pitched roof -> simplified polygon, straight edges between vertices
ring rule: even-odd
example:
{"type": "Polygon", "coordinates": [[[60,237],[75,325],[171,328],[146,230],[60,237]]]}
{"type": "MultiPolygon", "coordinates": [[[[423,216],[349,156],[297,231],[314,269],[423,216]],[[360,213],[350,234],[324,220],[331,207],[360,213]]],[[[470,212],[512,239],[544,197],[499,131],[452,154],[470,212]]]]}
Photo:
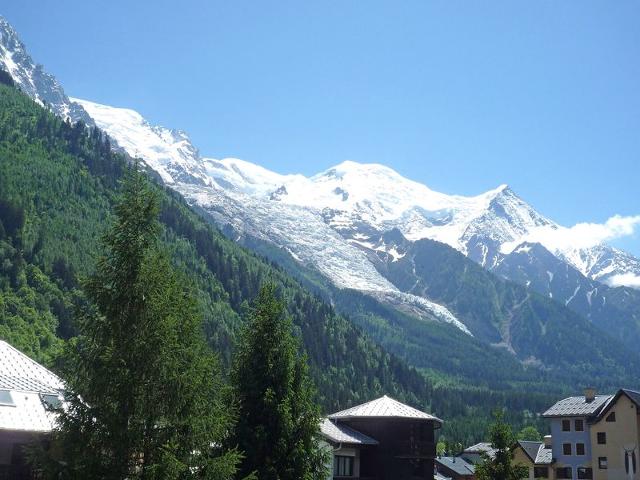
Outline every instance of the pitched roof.
{"type": "Polygon", "coordinates": [[[535,462],[536,458],[542,442],[536,441],[527,441],[519,440],[518,443],[519,445],[532,462],[535,462]]]}
{"type": "Polygon", "coordinates": [[[321,434],[329,440],[335,443],[355,444],[364,445],[374,445],[378,444],[378,441],[345,425],[332,421],[325,417],[321,425],[321,434]]]}
{"type": "Polygon", "coordinates": [[[43,432],[51,431],[55,422],[55,414],[47,410],[46,403],[57,400],[59,391],[63,389],[63,383],[57,376],[7,343],[0,340],[0,390],[3,400],[0,404],[0,430],[43,432]]]}
{"type": "Polygon", "coordinates": [[[442,456],[440,457],[436,457],[435,460],[436,464],[445,467],[454,472],[458,475],[462,475],[469,476],[475,474],[475,467],[473,464],[469,463],[460,457],[454,457],[442,456]]]}
{"type": "Polygon", "coordinates": [[[576,396],[566,398],[555,403],[553,406],[543,413],[542,417],[555,417],[578,416],[588,416],[597,414],[600,410],[612,397],[611,395],[598,395],[591,402],[587,402],[584,396],[576,396]]]}
{"type": "Polygon", "coordinates": [[[54,392],[63,388],[63,384],[60,378],[44,367],[28,357],[5,341],[0,340],[0,388],[23,391],[42,392],[54,392]]]}
{"type": "Polygon", "coordinates": [[[463,453],[470,454],[476,454],[487,453],[492,458],[495,454],[495,450],[490,442],[481,442],[469,447],[468,447],[463,450],[463,453]]]}
{"type": "Polygon", "coordinates": [[[538,465],[549,465],[553,462],[552,449],[547,447],[543,443],[540,447],[537,453],[534,464],[538,465]]]}
{"type": "Polygon", "coordinates": [[[443,421],[434,416],[411,407],[395,400],[385,395],[381,398],[334,413],[327,417],[333,419],[368,418],[403,418],[421,420],[432,420],[441,425],[443,421]]]}
{"type": "Polygon", "coordinates": [[[552,448],[547,448],[543,442],[535,441],[518,441],[519,445],[532,462],[537,465],[544,465],[552,463],[552,448]]]}
{"type": "Polygon", "coordinates": [[[640,392],[628,389],[621,389],[614,395],[610,399],[598,413],[596,419],[593,420],[594,423],[601,419],[604,416],[623,394],[627,396],[636,406],[636,407],[640,408],[640,392]]]}

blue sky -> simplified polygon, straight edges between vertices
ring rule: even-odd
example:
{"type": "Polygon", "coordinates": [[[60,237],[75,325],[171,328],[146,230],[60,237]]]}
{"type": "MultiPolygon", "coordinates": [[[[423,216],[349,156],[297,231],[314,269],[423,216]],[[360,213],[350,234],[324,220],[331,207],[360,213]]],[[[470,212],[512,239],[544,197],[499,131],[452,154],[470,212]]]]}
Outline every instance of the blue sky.
{"type": "MultiPolygon", "coordinates": [[[[68,0],[61,2],[23,0],[5,3],[0,12],[15,26],[33,57],[59,78],[69,95],[112,105],[134,108],[154,123],[186,130],[203,153],[213,157],[237,156],[282,173],[315,173],[346,159],[386,164],[438,191],[474,195],[505,182],[542,213],[567,226],[580,222],[603,222],[613,214],[639,215],[640,146],[640,1],[406,1],[402,2],[350,1],[280,2],[230,1],[123,1],[95,2],[68,0]]],[[[640,255],[639,233],[617,240],[616,244],[640,255]]]]}

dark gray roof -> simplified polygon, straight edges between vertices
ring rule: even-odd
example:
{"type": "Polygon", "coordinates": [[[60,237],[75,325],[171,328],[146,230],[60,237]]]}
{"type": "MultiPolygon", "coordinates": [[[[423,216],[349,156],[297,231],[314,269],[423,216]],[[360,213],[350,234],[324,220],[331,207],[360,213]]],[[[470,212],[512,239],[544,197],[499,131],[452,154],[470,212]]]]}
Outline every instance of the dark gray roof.
{"type": "Polygon", "coordinates": [[[628,389],[620,389],[616,394],[609,399],[603,407],[602,409],[598,411],[597,418],[593,419],[592,418],[592,422],[596,422],[602,418],[617,401],[621,395],[625,395],[638,407],[640,407],[640,392],[628,389]]]}
{"type": "Polygon", "coordinates": [[[640,406],[640,392],[639,392],[632,390],[626,389],[622,389],[622,391],[637,405],[635,406],[640,406]]]}
{"type": "Polygon", "coordinates": [[[523,441],[521,440],[517,442],[532,462],[535,462],[536,458],[542,442],[530,441],[523,441]]]}
{"type": "Polygon", "coordinates": [[[345,425],[339,423],[335,423],[325,417],[321,425],[321,434],[326,438],[332,442],[337,443],[368,445],[374,445],[378,444],[378,441],[345,425]]]}
{"type": "Polygon", "coordinates": [[[612,397],[611,395],[597,395],[592,402],[587,402],[584,396],[569,397],[559,401],[546,411],[543,413],[543,417],[556,417],[579,416],[590,416],[598,413],[599,411],[612,397]]]}
{"type": "Polygon", "coordinates": [[[393,399],[385,395],[381,398],[334,413],[327,417],[331,419],[338,419],[361,418],[365,417],[372,418],[403,418],[421,420],[432,420],[442,425],[442,420],[434,416],[411,407],[393,399]]]}
{"type": "Polygon", "coordinates": [[[473,464],[469,463],[460,457],[452,457],[442,456],[435,459],[436,464],[443,466],[449,469],[459,475],[473,475],[475,472],[475,467],[473,464]]]}
{"type": "Polygon", "coordinates": [[[543,442],[535,441],[518,441],[518,443],[525,453],[535,465],[547,465],[552,463],[552,448],[547,448],[543,442]]]}

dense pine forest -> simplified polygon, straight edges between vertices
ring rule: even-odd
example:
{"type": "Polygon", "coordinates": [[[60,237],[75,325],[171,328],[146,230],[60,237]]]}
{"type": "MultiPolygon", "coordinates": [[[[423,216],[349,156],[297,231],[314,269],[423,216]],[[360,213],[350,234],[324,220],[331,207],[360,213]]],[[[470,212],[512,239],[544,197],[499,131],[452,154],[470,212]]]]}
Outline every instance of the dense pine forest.
{"type": "MultiPolygon", "coordinates": [[[[507,407],[507,420],[519,428],[528,423],[545,429],[537,415],[564,390],[536,370],[519,369],[517,381],[500,384],[494,390],[484,382],[473,383],[473,371],[457,377],[449,373],[455,370],[455,357],[465,352],[451,352],[452,364],[417,370],[379,346],[344,315],[338,313],[323,297],[312,293],[278,266],[237,245],[190,208],[178,195],[156,183],[152,184],[159,197],[160,238],[173,263],[192,282],[202,315],[204,330],[209,347],[218,354],[226,372],[230,367],[232,353],[251,303],[266,281],[274,284],[306,354],[319,403],[324,414],[386,394],[445,418],[444,438],[466,444],[484,439],[493,408],[507,407]]],[[[95,269],[94,260],[100,253],[100,240],[113,219],[111,214],[129,159],[112,150],[109,140],[99,130],[62,121],[9,85],[0,85],[0,336],[38,361],[56,369],[56,360],[65,343],[77,334],[77,311],[86,301],[79,285],[95,269]]],[[[448,327],[439,328],[429,338],[436,352],[448,348],[448,327]]],[[[482,356],[498,370],[502,354],[482,356]]],[[[354,295],[354,317],[365,300],[354,295]]],[[[388,321],[403,322],[401,315],[388,321]]],[[[389,312],[379,312],[380,319],[389,312]]]]}

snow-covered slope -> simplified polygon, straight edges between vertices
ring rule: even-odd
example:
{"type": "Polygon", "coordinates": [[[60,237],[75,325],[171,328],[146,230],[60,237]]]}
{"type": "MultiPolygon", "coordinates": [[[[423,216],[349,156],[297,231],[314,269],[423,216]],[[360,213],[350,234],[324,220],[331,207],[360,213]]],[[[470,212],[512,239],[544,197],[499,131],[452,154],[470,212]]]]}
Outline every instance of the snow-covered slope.
{"type": "Polygon", "coordinates": [[[84,100],[72,98],[73,104],[82,107],[94,120],[97,126],[105,131],[116,141],[118,146],[134,157],[143,159],[147,165],[157,172],[165,183],[187,182],[205,185],[211,185],[211,181],[204,170],[198,151],[192,144],[186,132],[151,125],[136,111],[124,108],[115,108],[84,100]]]}
{"type": "Polygon", "coordinates": [[[92,120],[80,106],[71,102],[65,94],[61,86],[53,76],[45,71],[43,67],[34,63],[14,29],[4,18],[0,15],[0,68],[8,72],[21,90],[42,105],[47,105],[56,115],[74,122],[81,120],[87,124],[91,124],[92,120]]]}

